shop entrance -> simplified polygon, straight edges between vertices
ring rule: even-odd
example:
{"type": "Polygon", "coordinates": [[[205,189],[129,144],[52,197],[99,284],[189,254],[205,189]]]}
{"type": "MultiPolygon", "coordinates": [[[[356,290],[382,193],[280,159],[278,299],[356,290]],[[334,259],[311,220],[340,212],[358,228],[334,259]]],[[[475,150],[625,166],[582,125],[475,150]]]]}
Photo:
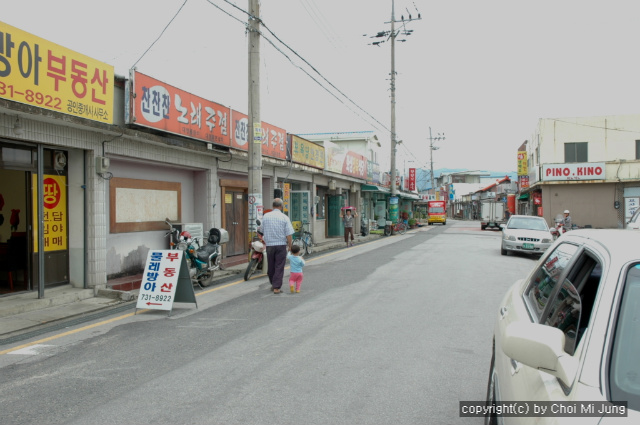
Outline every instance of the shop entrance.
{"type": "Polygon", "coordinates": [[[248,204],[246,200],[246,191],[243,189],[225,188],[224,195],[224,207],[225,216],[224,225],[229,235],[229,240],[226,246],[226,255],[231,256],[243,254],[247,253],[248,229],[247,216],[248,204]]]}
{"type": "Polygon", "coordinates": [[[328,199],[328,217],[327,224],[328,222],[327,235],[329,237],[336,237],[343,236],[344,232],[344,227],[341,220],[340,215],[341,208],[344,206],[344,201],[341,195],[334,196],[330,195],[327,195],[328,199]]]}
{"type": "MultiPolygon", "coordinates": [[[[35,146],[21,145],[0,141],[0,295],[38,289],[37,207],[37,162],[38,152],[35,146]]],[[[66,152],[46,149],[43,151],[44,177],[44,266],[44,285],[69,283],[68,236],[66,166],[66,152]]]]}

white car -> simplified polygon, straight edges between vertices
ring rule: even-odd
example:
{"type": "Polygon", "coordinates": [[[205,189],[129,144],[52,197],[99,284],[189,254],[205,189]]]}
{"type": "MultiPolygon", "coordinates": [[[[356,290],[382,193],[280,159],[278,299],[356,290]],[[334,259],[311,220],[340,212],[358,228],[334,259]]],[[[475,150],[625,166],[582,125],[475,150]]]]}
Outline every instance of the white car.
{"type": "Polygon", "coordinates": [[[541,217],[521,215],[514,215],[509,218],[508,223],[500,225],[502,231],[501,254],[506,256],[511,252],[519,252],[529,254],[535,254],[539,255],[545,252],[553,242],[553,237],[547,224],[545,219],[541,217]]]}
{"type": "Polygon", "coordinates": [[[637,208],[635,212],[631,218],[627,223],[627,225],[626,229],[631,230],[640,230],[640,208],[637,208]]]}
{"type": "Polygon", "coordinates": [[[494,329],[493,348],[487,393],[487,411],[484,424],[639,424],[640,417],[640,234],[620,229],[612,230],[583,229],[569,232],[555,242],[527,276],[513,285],[499,305],[494,329]],[[515,414],[507,409],[515,403],[530,410],[525,414],[523,410],[515,414]],[[616,402],[626,402],[626,407],[618,406],[616,402]]]}

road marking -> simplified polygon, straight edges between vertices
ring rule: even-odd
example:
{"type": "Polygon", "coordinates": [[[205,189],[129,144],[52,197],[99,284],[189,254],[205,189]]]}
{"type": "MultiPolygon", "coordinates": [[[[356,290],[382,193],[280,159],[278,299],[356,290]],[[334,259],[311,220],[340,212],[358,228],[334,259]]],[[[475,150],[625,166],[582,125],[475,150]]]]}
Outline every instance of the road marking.
{"type": "Polygon", "coordinates": [[[31,346],[18,349],[7,354],[9,354],[16,355],[14,354],[23,355],[35,355],[40,354],[39,350],[41,349],[45,349],[49,347],[54,347],[54,345],[36,344],[31,346]]]}
{"type": "MultiPolygon", "coordinates": [[[[152,310],[144,309],[133,313],[129,313],[96,323],[59,334],[53,335],[49,337],[1,351],[0,350],[0,355],[14,353],[25,348],[34,346],[70,335],[97,327],[111,323],[133,316],[138,313],[145,313],[152,310]]],[[[205,290],[196,294],[198,296],[223,289],[245,282],[243,278],[242,280],[234,281],[222,286],[205,290]]],[[[335,252],[312,258],[306,261],[310,262],[334,255],[342,254],[342,250],[340,250],[335,252]]],[[[364,245],[368,243],[374,242],[377,240],[372,240],[359,245],[364,245]]],[[[252,279],[265,276],[254,276],[249,279],[252,279]]],[[[285,269],[289,269],[289,265],[285,269]]]]}

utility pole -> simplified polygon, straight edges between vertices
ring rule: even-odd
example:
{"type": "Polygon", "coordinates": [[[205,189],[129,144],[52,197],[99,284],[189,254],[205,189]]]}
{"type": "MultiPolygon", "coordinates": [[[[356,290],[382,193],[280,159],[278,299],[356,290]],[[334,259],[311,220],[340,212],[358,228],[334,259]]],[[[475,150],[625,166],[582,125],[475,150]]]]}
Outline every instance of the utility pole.
{"type": "Polygon", "coordinates": [[[396,37],[395,28],[395,0],[392,0],[391,25],[391,31],[390,35],[391,43],[391,109],[391,128],[390,132],[391,138],[391,196],[394,197],[397,195],[396,180],[397,176],[396,165],[396,117],[395,80],[395,41],[396,37]]]}
{"type": "MultiPolygon", "coordinates": [[[[400,21],[395,21],[395,0],[392,0],[391,22],[385,22],[391,24],[391,31],[380,31],[369,38],[386,38],[386,40],[374,41],[371,45],[379,46],[386,41],[391,41],[391,121],[391,127],[390,131],[391,141],[391,168],[390,172],[391,176],[391,198],[397,197],[396,177],[397,179],[396,160],[397,143],[396,120],[396,101],[395,92],[396,88],[395,53],[395,44],[397,35],[410,36],[413,30],[406,30],[406,23],[416,20],[420,20],[421,16],[416,9],[417,18],[413,18],[407,9],[408,19],[405,19],[403,14],[400,21]],[[395,28],[395,23],[400,23],[402,28],[397,32],[395,28]]],[[[405,38],[398,41],[406,42],[405,38]]]]}
{"type": "Polygon", "coordinates": [[[259,0],[249,0],[248,43],[248,117],[249,124],[248,135],[248,177],[249,201],[248,228],[251,235],[256,228],[256,219],[261,218],[263,202],[262,191],[262,132],[260,114],[260,74],[259,70],[260,62],[260,11],[259,0]]]}
{"type": "Polygon", "coordinates": [[[433,160],[433,151],[439,149],[439,147],[434,146],[433,143],[434,141],[445,140],[444,133],[440,134],[439,132],[436,138],[432,137],[431,127],[429,127],[430,152],[430,164],[431,170],[430,168],[431,184],[433,190],[434,188],[434,195],[435,193],[434,181],[433,160]]]}

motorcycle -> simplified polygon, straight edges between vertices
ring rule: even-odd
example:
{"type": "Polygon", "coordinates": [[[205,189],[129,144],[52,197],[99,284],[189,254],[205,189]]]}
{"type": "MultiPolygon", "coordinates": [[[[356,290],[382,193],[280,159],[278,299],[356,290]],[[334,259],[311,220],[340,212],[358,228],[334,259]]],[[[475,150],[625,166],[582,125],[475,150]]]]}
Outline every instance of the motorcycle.
{"type": "Polygon", "coordinates": [[[564,234],[567,230],[564,225],[564,218],[562,214],[559,214],[555,217],[554,222],[554,227],[551,228],[550,231],[555,241],[557,239],[564,234]]]}
{"type": "Polygon", "coordinates": [[[364,213],[361,218],[361,235],[364,236],[368,236],[368,235],[370,231],[369,225],[369,221],[365,219],[364,213]]]}
{"type": "Polygon", "coordinates": [[[262,229],[260,226],[261,223],[260,220],[255,220],[258,226],[257,231],[257,235],[253,239],[251,245],[250,257],[251,259],[248,265],[244,275],[244,280],[247,281],[255,272],[258,268],[262,269],[263,263],[263,258],[266,251],[266,243],[264,242],[262,229]]]}
{"type": "Polygon", "coordinates": [[[180,249],[184,251],[189,269],[189,274],[192,281],[202,287],[208,287],[213,282],[214,272],[220,269],[220,263],[222,255],[221,250],[221,245],[228,242],[228,234],[225,229],[211,228],[208,233],[207,239],[205,244],[200,246],[199,241],[191,236],[190,232],[184,231],[178,234],[176,229],[174,229],[168,218],[164,221],[170,226],[170,230],[166,235],[170,236],[170,246],[174,249],[180,249]],[[175,237],[178,241],[173,241],[175,237]]]}

